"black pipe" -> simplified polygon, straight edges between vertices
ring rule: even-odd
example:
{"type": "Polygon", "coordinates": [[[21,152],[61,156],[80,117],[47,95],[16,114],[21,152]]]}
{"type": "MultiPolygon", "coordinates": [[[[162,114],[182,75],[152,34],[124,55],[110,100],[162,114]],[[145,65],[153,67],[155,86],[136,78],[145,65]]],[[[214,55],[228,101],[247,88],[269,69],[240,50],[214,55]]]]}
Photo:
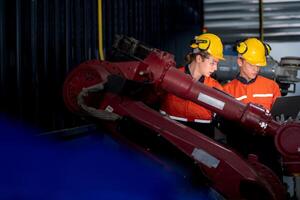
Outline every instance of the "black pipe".
{"type": "Polygon", "coordinates": [[[48,50],[49,40],[49,8],[48,1],[43,1],[43,78],[46,79],[47,79],[48,75],[48,60],[49,54],[48,50]]]}
{"type": "Polygon", "coordinates": [[[0,1],[0,96],[2,100],[4,95],[4,90],[4,24],[5,18],[4,20],[5,13],[4,2],[6,1],[0,1]]]}
{"type": "Polygon", "coordinates": [[[16,91],[17,89],[17,104],[18,114],[21,119],[22,119],[23,113],[23,108],[22,103],[23,105],[22,96],[22,83],[21,78],[22,72],[21,67],[21,0],[16,0],[16,28],[15,26],[16,34],[16,44],[15,48],[16,52],[16,76],[17,86],[16,91]]]}
{"type": "Polygon", "coordinates": [[[65,0],[65,76],[70,70],[70,62],[71,54],[70,56],[71,50],[71,41],[72,37],[71,32],[71,24],[70,7],[70,0],[65,0]]]}
{"type": "Polygon", "coordinates": [[[34,103],[32,104],[34,105],[33,112],[33,118],[35,121],[36,122],[39,120],[38,117],[39,103],[40,105],[39,98],[39,79],[37,67],[37,20],[37,1],[31,1],[31,5],[30,10],[31,10],[30,14],[31,28],[31,55],[32,75],[32,82],[34,98],[33,99],[34,103]]]}
{"type": "Polygon", "coordinates": [[[263,21],[264,21],[263,18],[263,0],[259,0],[259,28],[260,40],[263,41],[264,41],[264,36],[263,21]]]}
{"type": "Polygon", "coordinates": [[[88,15],[88,11],[89,13],[87,6],[87,1],[83,1],[82,4],[83,2],[82,8],[83,12],[82,10],[83,19],[82,17],[83,37],[83,49],[84,49],[82,53],[82,56],[84,60],[87,60],[88,58],[88,48],[89,50],[88,43],[88,21],[89,23],[88,15]]]}

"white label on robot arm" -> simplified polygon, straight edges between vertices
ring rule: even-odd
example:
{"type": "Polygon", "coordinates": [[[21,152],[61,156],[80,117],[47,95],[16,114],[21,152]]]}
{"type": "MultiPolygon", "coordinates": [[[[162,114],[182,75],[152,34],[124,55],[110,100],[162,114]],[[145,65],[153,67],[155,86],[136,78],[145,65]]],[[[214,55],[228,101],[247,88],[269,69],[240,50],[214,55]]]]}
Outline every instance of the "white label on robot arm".
{"type": "Polygon", "coordinates": [[[198,100],[209,105],[214,107],[220,110],[223,110],[225,103],[226,102],[224,102],[212,97],[200,92],[198,96],[198,100]]]}
{"type": "Polygon", "coordinates": [[[192,153],[192,157],[193,155],[194,159],[202,163],[208,167],[210,168],[214,167],[212,168],[217,168],[220,162],[220,160],[219,160],[210,154],[201,149],[195,148],[194,149],[192,153]]]}
{"type": "Polygon", "coordinates": [[[109,104],[105,109],[105,111],[112,112],[113,112],[114,108],[113,110],[113,106],[112,108],[109,104]]]}

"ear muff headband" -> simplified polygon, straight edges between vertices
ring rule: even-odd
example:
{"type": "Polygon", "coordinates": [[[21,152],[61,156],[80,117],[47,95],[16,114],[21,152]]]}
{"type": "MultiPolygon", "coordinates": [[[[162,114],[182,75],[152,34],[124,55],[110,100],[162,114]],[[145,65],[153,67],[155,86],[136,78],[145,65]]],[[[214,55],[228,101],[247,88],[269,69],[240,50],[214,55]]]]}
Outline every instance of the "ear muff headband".
{"type": "Polygon", "coordinates": [[[265,53],[267,57],[270,53],[270,52],[272,49],[270,45],[266,43],[263,43],[265,48],[265,53]]]}
{"type": "Polygon", "coordinates": [[[211,43],[210,40],[206,39],[202,39],[200,40],[196,40],[197,45],[198,43],[198,48],[205,51],[209,49],[211,43]]]}

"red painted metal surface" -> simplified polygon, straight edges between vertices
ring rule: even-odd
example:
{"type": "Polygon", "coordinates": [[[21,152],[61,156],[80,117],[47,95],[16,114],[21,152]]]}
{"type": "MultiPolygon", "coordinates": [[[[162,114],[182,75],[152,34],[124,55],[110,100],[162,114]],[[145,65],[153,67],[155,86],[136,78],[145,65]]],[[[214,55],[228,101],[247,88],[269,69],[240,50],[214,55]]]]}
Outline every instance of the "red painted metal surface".
{"type": "MultiPolygon", "coordinates": [[[[178,96],[195,102],[230,120],[236,121],[264,135],[274,135],[276,145],[291,173],[299,173],[300,159],[300,125],[295,123],[289,123],[281,125],[272,119],[271,115],[264,109],[252,104],[245,105],[224,93],[195,81],[175,68],[175,64],[172,55],[158,50],[154,50],[142,61],[118,62],[118,63],[95,61],[84,63],[69,74],[64,86],[64,98],[68,108],[75,113],[82,112],[77,103],[76,97],[82,88],[90,86],[98,81],[109,84],[111,75],[141,86],[140,91],[147,85],[147,92],[141,93],[129,91],[116,93],[105,90],[105,93],[101,93],[98,103],[100,109],[115,113],[121,116],[129,117],[157,132],[189,157],[193,158],[201,170],[212,182],[212,186],[226,197],[230,199],[240,199],[245,197],[249,199],[256,199],[262,195],[266,199],[284,199],[284,190],[279,180],[272,171],[260,163],[253,156],[245,161],[234,152],[200,133],[181,124],[161,115],[146,105],[148,100],[159,96],[163,91],[170,92],[178,96]]],[[[116,87],[120,87],[121,92],[123,86],[110,83],[116,87]]]]}

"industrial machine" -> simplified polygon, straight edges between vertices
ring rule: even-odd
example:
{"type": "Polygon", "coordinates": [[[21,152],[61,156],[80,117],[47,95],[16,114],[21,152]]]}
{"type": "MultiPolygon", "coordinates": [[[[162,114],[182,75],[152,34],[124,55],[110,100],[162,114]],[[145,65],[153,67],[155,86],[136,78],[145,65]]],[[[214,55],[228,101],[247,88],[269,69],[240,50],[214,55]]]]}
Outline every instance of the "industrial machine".
{"type": "Polygon", "coordinates": [[[300,124],[292,121],[281,124],[273,120],[271,114],[266,110],[253,104],[245,105],[219,90],[205,86],[178,70],[172,54],[153,48],[149,48],[133,38],[118,36],[113,46],[116,51],[130,57],[127,61],[114,61],[114,62],[94,60],[82,63],[69,74],[64,85],[64,100],[68,109],[77,114],[95,118],[113,133],[118,134],[116,127],[118,122],[121,118],[129,118],[142,125],[152,130],[158,135],[162,137],[193,160],[202,172],[210,181],[210,185],[227,199],[270,199],[274,200],[285,199],[285,191],[283,185],[274,173],[267,167],[260,163],[255,155],[250,155],[247,160],[243,159],[234,151],[220,144],[212,139],[161,114],[151,106],[166,92],[172,93],[178,96],[192,101],[211,110],[222,117],[236,122],[260,134],[273,136],[277,148],[282,156],[283,164],[291,175],[300,175],[300,124]]]}

